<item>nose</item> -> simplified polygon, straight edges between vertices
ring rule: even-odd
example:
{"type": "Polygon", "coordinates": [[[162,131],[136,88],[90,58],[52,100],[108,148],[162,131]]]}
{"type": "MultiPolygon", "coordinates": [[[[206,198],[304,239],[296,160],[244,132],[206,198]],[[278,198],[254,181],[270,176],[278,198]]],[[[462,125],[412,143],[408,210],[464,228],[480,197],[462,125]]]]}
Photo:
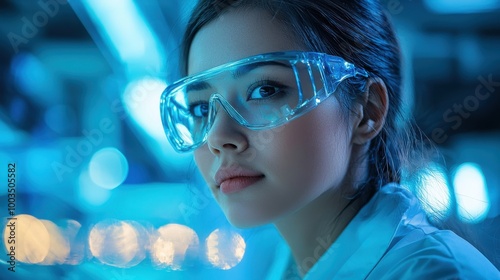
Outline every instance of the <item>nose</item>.
{"type": "Polygon", "coordinates": [[[222,104],[218,102],[214,102],[218,112],[215,114],[213,122],[207,136],[207,143],[210,151],[215,155],[219,155],[223,152],[240,153],[246,150],[249,144],[247,136],[245,132],[246,128],[242,126],[235,120],[231,117],[222,104]]]}

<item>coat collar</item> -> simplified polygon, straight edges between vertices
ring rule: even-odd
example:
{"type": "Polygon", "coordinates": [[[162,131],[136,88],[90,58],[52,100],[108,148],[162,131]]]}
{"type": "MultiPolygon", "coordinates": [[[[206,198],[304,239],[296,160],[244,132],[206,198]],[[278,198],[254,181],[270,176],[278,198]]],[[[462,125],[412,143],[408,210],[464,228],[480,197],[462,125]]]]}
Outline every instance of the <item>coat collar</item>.
{"type": "Polygon", "coordinates": [[[337,239],[320,258],[305,276],[303,280],[322,279],[365,279],[390,247],[395,236],[401,224],[406,224],[417,216],[421,218],[421,211],[417,200],[410,192],[395,184],[390,184],[381,188],[353,219],[337,239]]]}

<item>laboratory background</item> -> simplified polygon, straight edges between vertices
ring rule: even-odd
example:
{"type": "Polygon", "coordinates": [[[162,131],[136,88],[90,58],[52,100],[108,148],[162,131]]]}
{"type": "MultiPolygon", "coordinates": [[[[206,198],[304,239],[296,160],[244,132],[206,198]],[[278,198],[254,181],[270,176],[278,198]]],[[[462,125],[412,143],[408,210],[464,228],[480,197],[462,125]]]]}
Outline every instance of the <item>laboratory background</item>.
{"type": "MultiPolygon", "coordinates": [[[[201,178],[191,154],[177,154],[168,142],[161,124],[159,102],[163,89],[178,78],[179,43],[195,0],[80,0],[1,0],[0,5],[0,220],[0,279],[69,279],[259,279],[265,275],[273,259],[275,250],[283,241],[272,225],[251,229],[236,229],[228,223],[201,178]],[[17,239],[14,258],[9,242],[17,239]]],[[[423,181],[405,183],[420,190],[417,194],[448,223],[460,228],[459,234],[467,238],[500,269],[500,0],[382,0],[382,4],[393,19],[403,51],[406,110],[441,152],[442,157],[422,170],[423,181]]]]}

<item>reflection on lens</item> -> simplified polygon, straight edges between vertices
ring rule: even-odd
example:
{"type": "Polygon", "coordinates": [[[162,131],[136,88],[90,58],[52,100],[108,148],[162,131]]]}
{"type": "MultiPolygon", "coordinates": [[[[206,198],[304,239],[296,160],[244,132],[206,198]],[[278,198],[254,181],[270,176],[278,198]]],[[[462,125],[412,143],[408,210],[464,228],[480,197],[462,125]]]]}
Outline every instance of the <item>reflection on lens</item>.
{"type": "Polygon", "coordinates": [[[192,145],[194,144],[191,133],[189,131],[184,125],[180,124],[176,124],[176,127],[182,140],[185,142],[185,145],[192,145]]]}
{"type": "Polygon", "coordinates": [[[173,270],[181,270],[189,266],[189,262],[195,258],[198,252],[199,246],[199,239],[196,233],[189,227],[177,224],[169,224],[159,228],[153,240],[151,248],[152,261],[158,266],[162,267],[166,267],[173,270]]]}
{"type": "Polygon", "coordinates": [[[213,266],[224,270],[228,270],[236,266],[242,259],[244,255],[246,247],[246,244],[243,238],[237,233],[226,230],[222,230],[216,229],[210,234],[206,240],[206,252],[208,260],[213,266]]]}

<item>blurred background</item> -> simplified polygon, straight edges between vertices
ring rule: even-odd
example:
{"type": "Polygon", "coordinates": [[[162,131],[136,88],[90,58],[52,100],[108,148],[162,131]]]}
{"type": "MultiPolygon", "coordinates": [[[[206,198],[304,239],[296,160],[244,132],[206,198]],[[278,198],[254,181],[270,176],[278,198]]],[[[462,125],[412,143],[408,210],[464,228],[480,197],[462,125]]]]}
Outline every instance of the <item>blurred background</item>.
{"type": "MultiPolygon", "coordinates": [[[[190,154],[176,154],[165,138],[159,115],[159,96],[166,85],[177,79],[178,45],[195,0],[164,0],[137,1],[127,0],[47,0],[33,1],[1,0],[0,8],[0,211],[4,241],[0,249],[1,275],[9,275],[10,279],[26,279],[36,275],[38,279],[213,279],[255,279],[263,277],[273,259],[274,249],[284,243],[271,226],[248,230],[239,230],[229,226],[201,179],[190,154]],[[23,240],[16,248],[16,273],[4,274],[10,266],[8,244],[10,233],[8,218],[17,218],[16,239],[23,240]],[[15,185],[6,181],[15,174],[15,185]]],[[[451,224],[459,225],[462,233],[500,269],[500,20],[500,0],[383,0],[383,4],[394,21],[404,53],[406,103],[408,111],[413,111],[418,124],[442,152],[444,161],[429,165],[420,196],[451,224]]]]}

